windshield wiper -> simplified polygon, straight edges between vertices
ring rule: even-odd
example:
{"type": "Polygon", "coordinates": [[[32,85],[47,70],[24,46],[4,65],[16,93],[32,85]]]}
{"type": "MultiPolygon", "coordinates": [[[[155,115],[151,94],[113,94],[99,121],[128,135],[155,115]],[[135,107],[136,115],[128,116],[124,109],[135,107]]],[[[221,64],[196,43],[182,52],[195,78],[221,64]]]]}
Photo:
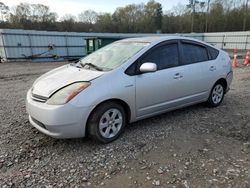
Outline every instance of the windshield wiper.
{"type": "Polygon", "coordinates": [[[85,64],[80,63],[82,67],[85,67],[86,65],[91,67],[99,71],[103,71],[103,68],[100,67],[91,63],[83,63],[85,64]]]}
{"type": "Polygon", "coordinates": [[[79,66],[78,62],[79,64],[79,60],[78,60],[76,61],[75,61],[69,64],[72,66],[75,66],[77,68],[81,68],[82,66],[83,65],[79,66]]]}

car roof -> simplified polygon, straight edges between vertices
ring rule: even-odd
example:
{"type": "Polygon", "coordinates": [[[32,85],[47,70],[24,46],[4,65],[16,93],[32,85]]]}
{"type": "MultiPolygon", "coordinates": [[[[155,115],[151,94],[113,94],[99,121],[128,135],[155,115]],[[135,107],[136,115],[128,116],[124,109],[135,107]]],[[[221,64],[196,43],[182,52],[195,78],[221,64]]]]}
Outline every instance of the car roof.
{"type": "Polygon", "coordinates": [[[144,37],[128,38],[117,41],[118,42],[139,42],[144,43],[157,44],[161,42],[163,42],[169,40],[188,40],[200,43],[205,45],[208,46],[212,47],[218,50],[220,50],[219,49],[212,45],[203,41],[193,38],[180,36],[170,35],[168,36],[154,36],[144,37]]]}
{"type": "Polygon", "coordinates": [[[156,43],[168,40],[172,40],[177,39],[175,40],[185,39],[195,41],[202,43],[205,43],[201,41],[196,39],[187,37],[175,36],[153,36],[151,37],[143,37],[131,38],[127,38],[119,41],[122,42],[139,42],[152,43],[156,43]]]}
{"type": "Polygon", "coordinates": [[[179,39],[183,37],[175,36],[153,36],[151,37],[141,37],[131,38],[127,38],[120,41],[129,42],[149,42],[149,43],[161,41],[173,39],[179,39]]]}

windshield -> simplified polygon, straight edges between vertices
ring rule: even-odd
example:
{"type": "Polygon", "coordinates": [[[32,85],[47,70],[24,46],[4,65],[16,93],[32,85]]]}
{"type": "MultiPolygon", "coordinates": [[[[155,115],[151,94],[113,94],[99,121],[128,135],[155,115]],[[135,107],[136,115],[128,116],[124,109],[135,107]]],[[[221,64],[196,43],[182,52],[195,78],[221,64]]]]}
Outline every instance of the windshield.
{"type": "Polygon", "coordinates": [[[120,42],[116,42],[106,46],[80,60],[80,63],[84,68],[86,64],[87,65],[91,65],[93,67],[99,68],[101,70],[110,70],[114,69],[118,67],[124,63],[143,48],[149,44],[150,43],[142,42],[128,42],[122,41],[120,42]]]}

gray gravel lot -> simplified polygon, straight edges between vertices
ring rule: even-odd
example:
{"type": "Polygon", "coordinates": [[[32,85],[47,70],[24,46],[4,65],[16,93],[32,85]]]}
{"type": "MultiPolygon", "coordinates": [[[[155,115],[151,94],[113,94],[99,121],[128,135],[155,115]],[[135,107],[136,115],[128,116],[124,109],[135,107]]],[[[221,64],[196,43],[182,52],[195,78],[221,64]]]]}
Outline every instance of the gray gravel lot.
{"type": "Polygon", "coordinates": [[[25,108],[25,97],[27,91],[37,77],[43,73],[65,63],[2,63],[0,67],[0,166],[0,187],[136,187],[244,187],[250,187],[250,67],[243,67],[235,69],[234,73],[235,77],[230,91],[226,96],[221,106],[217,108],[209,108],[202,104],[175,111],[129,125],[123,135],[115,142],[105,145],[98,144],[86,138],[80,139],[57,140],[41,134],[29,124],[25,108]]]}

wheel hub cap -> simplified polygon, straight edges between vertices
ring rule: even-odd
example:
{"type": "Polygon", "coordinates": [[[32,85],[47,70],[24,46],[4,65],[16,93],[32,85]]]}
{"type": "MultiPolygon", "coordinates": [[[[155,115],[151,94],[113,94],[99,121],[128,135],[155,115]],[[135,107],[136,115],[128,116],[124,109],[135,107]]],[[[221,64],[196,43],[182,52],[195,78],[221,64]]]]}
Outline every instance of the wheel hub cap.
{"type": "Polygon", "coordinates": [[[121,128],[123,123],[123,119],[122,114],[120,111],[120,110],[114,108],[106,111],[102,116],[99,123],[99,130],[102,136],[106,138],[111,138],[117,135],[119,132],[121,128]]]}
{"type": "Polygon", "coordinates": [[[212,99],[215,104],[216,104],[220,103],[222,99],[224,94],[224,90],[222,85],[219,84],[215,86],[212,92],[212,99]]]}

